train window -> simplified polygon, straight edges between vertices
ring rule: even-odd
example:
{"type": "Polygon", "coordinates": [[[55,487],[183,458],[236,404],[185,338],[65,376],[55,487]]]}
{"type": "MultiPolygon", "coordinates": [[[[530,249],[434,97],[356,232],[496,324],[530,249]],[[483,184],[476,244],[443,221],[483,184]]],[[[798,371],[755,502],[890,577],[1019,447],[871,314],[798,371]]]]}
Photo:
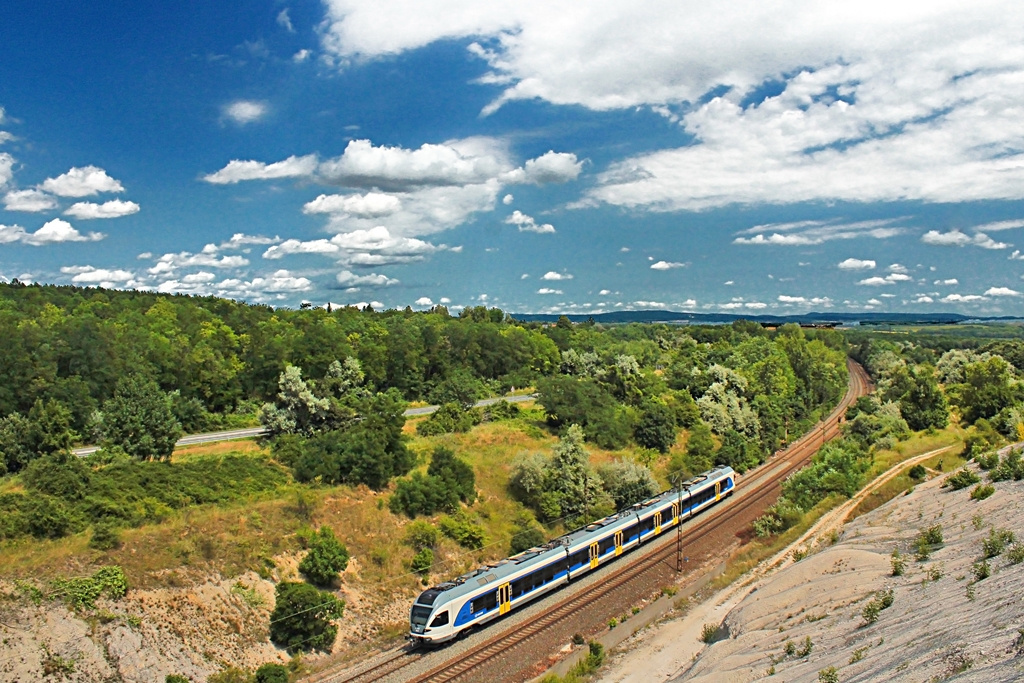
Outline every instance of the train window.
{"type": "Polygon", "coordinates": [[[471,603],[470,609],[472,613],[476,613],[493,609],[497,606],[497,601],[496,590],[475,598],[471,603]]]}
{"type": "Polygon", "coordinates": [[[513,599],[519,597],[529,590],[530,586],[530,577],[527,576],[512,582],[511,587],[513,599]]]}
{"type": "Polygon", "coordinates": [[[411,617],[411,623],[415,626],[425,626],[430,614],[430,608],[419,606],[417,605],[412,608],[411,617]]]}
{"type": "Polygon", "coordinates": [[[636,539],[638,526],[639,525],[633,524],[623,531],[625,542],[627,542],[636,539]]]}
{"type": "Polygon", "coordinates": [[[615,546],[614,535],[612,536],[601,540],[599,546],[599,551],[601,555],[605,554],[608,551],[615,546]]]}
{"type": "Polygon", "coordinates": [[[589,559],[588,549],[583,550],[575,553],[570,557],[570,561],[569,563],[570,567],[576,567],[588,563],[589,559]]]}
{"type": "Polygon", "coordinates": [[[449,613],[446,609],[445,611],[437,615],[431,623],[429,627],[438,627],[446,625],[449,623],[449,613]]]}

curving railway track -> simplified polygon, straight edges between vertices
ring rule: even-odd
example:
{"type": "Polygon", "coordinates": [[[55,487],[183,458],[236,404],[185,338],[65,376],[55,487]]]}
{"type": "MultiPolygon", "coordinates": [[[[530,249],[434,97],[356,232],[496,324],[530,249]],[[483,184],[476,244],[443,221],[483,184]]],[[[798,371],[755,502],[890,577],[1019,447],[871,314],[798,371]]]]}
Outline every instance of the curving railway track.
{"type": "MultiPolygon", "coordinates": [[[[623,590],[640,577],[674,559],[676,553],[675,534],[670,533],[660,540],[632,553],[630,565],[622,568],[622,559],[611,565],[617,571],[608,578],[566,595],[530,623],[502,629],[501,621],[489,627],[494,634],[453,657],[445,658],[443,649],[437,652],[437,658],[446,660],[424,672],[411,673],[404,679],[416,683],[443,683],[456,680],[490,680],[494,675],[485,675],[486,668],[495,658],[503,658],[566,620],[579,615],[580,611],[596,601],[623,590]]],[[[805,465],[825,442],[838,435],[845,411],[857,398],[872,391],[871,383],[864,368],[848,359],[849,379],[848,390],[839,404],[823,421],[768,462],[739,480],[731,503],[708,511],[699,516],[699,524],[684,523],[682,542],[686,548],[711,539],[739,533],[776,500],[784,479],[805,465]]],[[[431,654],[405,647],[385,653],[359,670],[331,674],[317,679],[317,683],[359,683],[397,677],[401,671],[431,654]]]]}

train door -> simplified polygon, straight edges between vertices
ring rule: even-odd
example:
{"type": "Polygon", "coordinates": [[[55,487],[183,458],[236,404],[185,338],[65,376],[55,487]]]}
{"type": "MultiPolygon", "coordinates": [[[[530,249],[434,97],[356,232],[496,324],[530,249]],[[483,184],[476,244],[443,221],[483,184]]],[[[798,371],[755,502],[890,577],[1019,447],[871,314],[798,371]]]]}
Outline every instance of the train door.
{"type": "Polygon", "coordinates": [[[589,549],[590,569],[597,568],[599,561],[599,544],[595,542],[595,543],[590,544],[589,549]]]}
{"type": "Polygon", "coordinates": [[[511,587],[509,583],[506,583],[498,587],[497,595],[499,606],[499,615],[503,615],[509,612],[511,608],[511,587]]]}
{"type": "Polygon", "coordinates": [[[655,529],[654,530],[656,535],[661,533],[662,525],[662,516],[661,511],[657,511],[654,516],[654,525],[655,529]]]}
{"type": "Polygon", "coordinates": [[[623,532],[621,530],[616,532],[614,536],[615,550],[615,555],[617,556],[621,555],[622,551],[623,532]]]}
{"type": "Polygon", "coordinates": [[[679,516],[679,505],[677,501],[672,504],[672,509],[673,525],[677,525],[680,521],[679,516]]]}
{"type": "Polygon", "coordinates": [[[721,501],[721,481],[715,483],[715,498],[716,502],[721,501]]]}

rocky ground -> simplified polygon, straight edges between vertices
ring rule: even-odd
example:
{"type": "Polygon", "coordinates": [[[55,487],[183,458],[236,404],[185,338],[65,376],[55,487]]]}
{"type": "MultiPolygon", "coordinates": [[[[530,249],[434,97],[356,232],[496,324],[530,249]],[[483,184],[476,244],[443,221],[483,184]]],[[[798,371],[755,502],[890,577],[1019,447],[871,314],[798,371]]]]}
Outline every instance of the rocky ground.
{"type": "MultiPolygon", "coordinates": [[[[96,609],[73,612],[60,602],[47,599],[34,602],[23,587],[0,580],[0,681],[7,683],[33,683],[44,680],[163,683],[167,674],[176,673],[198,682],[229,665],[253,669],[266,662],[288,662],[288,655],[268,641],[269,615],[274,603],[274,583],[251,572],[232,579],[178,571],[173,582],[181,586],[148,590],[131,590],[121,600],[98,599],[96,609]]],[[[380,628],[381,619],[390,615],[394,621],[404,621],[408,600],[380,602],[377,597],[364,595],[343,581],[338,595],[348,603],[334,650],[335,655],[366,645],[368,637],[380,628]]],[[[276,556],[275,578],[297,579],[297,556],[276,556]]],[[[359,563],[353,559],[344,575],[358,573],[359,563]]],[[[324,655],[307,656],[306,663],[315,665],[324,655]]]]}
{"type": "Polygon", "coordinates": [[[810,548],[810,554],[794,563],[791,559],[741,585],[737,585],[692,610],[688,615],[636,635],[599,678],[603,681],[750,681],[764,679],[783,681],[940,681],[950,678],[966,681],[1018,681],[1024,679],[1024,565],[1011,563],[1007,552],[988,560],[990,575],[978,581],[975,565],[983,556],[982,543],[993,529],[1010,529],[1019,539],[1024,536],[1024,482],[999,482],[991,498],[971,501],[969,489],[955,491],[941,486],[947,475],[940,475],[844,526],[815,529],[820,545],[807,537],[797,549],[810,548]],[[916,561],[914,544],[922,529],[941,524],[943,541],[926,561],[916,561]],[[891,589],[893,602],[869,625],[864,618],[865,606],[891,589]],[[720,625],[719,641],[707,646],[699,639],[705,624],[720,625]],[[891,554],[897,547],[907,560],[903,576],[892,576],[891,554]]]}

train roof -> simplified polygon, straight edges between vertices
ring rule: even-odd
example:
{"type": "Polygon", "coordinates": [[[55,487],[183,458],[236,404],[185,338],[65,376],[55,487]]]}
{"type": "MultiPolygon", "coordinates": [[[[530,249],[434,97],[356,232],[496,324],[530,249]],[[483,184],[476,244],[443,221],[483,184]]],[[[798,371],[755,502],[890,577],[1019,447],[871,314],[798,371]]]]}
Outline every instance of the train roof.
{"type": "MultiPolygon", "coordinates": [[[[558,557],[564,557],[566,548],[572,548],[598,534],[602,530],[626,518],[630,518],[646,508],[656,508],[660,503],[673,501],[678,495],[678,489],[672,488],[616,513],[564,534],[541,545],[522,552],[514,556],[486,564],[470,572],[426,590],[417,598],[416,603],[432,606],[439,596],[444,594],[446,602],[468,595],[489,584],[501,584],[502,580],[525,569],[544,566],[558,557]]],[[[681,483],[680,488],[684,490],[698,487],[703,483],[716,481],[734,472],[729,466],[720,466],[681,483]]]]}

